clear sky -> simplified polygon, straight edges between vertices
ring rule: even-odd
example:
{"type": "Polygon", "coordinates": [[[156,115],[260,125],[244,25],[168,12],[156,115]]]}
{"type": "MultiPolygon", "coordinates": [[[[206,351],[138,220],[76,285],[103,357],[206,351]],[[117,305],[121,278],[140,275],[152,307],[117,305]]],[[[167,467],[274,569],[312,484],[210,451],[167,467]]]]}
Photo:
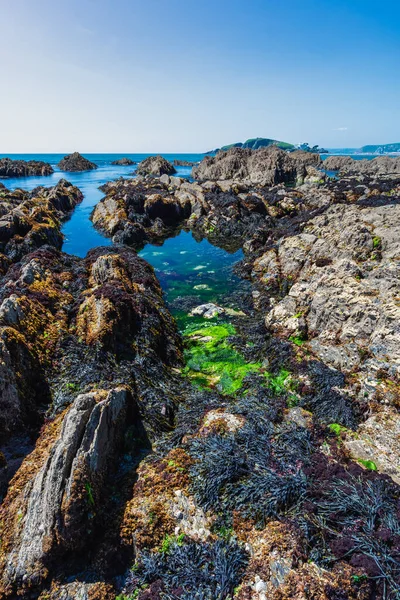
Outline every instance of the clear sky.
{"type": "Polygon", "coordinates": [[[274,138],[295,143],[306,142],[332,147],[358,147],[367,143],[400,142],[400,0],[29,0],[0,0],[1,31],[0,36],[0,153],[25,152],[201,152],[229,143],[257,136],[274,138]]]}

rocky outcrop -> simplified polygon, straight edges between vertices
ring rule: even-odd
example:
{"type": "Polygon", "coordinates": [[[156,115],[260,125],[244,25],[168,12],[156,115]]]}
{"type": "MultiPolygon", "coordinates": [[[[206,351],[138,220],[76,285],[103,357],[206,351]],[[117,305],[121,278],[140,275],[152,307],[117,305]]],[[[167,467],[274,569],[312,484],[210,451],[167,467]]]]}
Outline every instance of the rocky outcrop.
{"type": "Polygon", "coordinates": [[[199,163],[197,163],[184,160],[174,160],[172,164],[174,165],[172,166],[179,166],[192,167],[199,163]]]}
{"type": "Polygon", "coordinates": [[[319,155],[301,151],[297,151],[290,154],[274,146],[254,150],[239,148],[232,148],[224,152],[220,152],[215,156],[206,156],[198,167],[194,168],[192,172],[193,177],[201,181],[210,180],[238,180],[252,185],[271,186],[281,183],[294,183],[298,179],[303,180],[306,174],[305,168],[309,165],[317,166],[321,163],[319,155]]]}
{"type": "Polygon", "coordinates": [[[62,178],[53,188],[38,187],[31,192],[26,192],[20,189],[10,191],[3,187],[1,193],[0,222],[0,271],[5,272],[9,263],[19,261],[21,257],[43,245],[48,244],[60,249],[64,238],[61,232],[61,222],[67,218],[78,203],[82,202],[83,196],[79,189],[62,178]]]}
{"type": "Polygon", "coordinates": [[[379,156],[371,160],[367,159],[356,160],[348,156],[330,156],[323,163],[324,168],[328,170],[338,170],[342,174],[352,175],[356,174],[372,176],[383,176],[400,177],[400,157],[379,156]]]}
{"type": "Polygon", "coordinates": [[[17,160],[13,160],[9,158],[2,158],[0,161],[0,178],[10,178],[34,176],[44,176],[51,175],[54,171],[51,165],[42,161],[30,160],[31,161],[17,160]]]}
{"type": "Polygon", "coordinates": [[[181,226],[190,227],[201,235],[213,238],[223,245],[240,245],[240,240],[249,232],[265,225],[268,214],[267,207],[262,195],[252,191],[244,185],[236,182],[200,183],[190,183],[180,178],[165,175],[159,178],[120,180],[106,184],[102,189],[106,194],[96,207],[92,216],[93,224],[112,237],[114,242],[128,244],[140,249],[146,241],[159,242],[171,235],[171,230],[181,226]]]}
{"type": "Polygon", "coordinates": [[[172,175],[176,173],[176,168],[164,158],[159,155],[157,156],[151,156],[145,159],[139,163],[137,170],[137,174],[142,175],[150,175],[155,176],[168,175],[172,175]]]}
{"type": "Polygon", "coordinates": [[[112,165],[121,166],[128,166],[132,165],[137,164],[137,163],[129,158],[125,157],[124,158],[118,159],[116,160],[111,162],[112,165]]]}
{"type": "Polygon", "coordinates": [[[349,166],[354,164],[355,160],[348,156],[339,156],[331,155],[326,158],[323,162],[323,168],[327,170],[334,171],[340,171],[345,168],[349,166]]]}
{"type": "Polygon", "coordinates": [[[66,413],[52,425],[51,440],[45,435],[38,442],[38,448],[43,445],[45,438],[48,445],[40,457],[36,451],[36,474],[31,473],[33,456],[28,457],[21,467],[12,485],[13,489],[2,506],[2,518],[11,522],[14,514],[21,514],[20,525],[16,531],[3,531],[4,548],[3,583],[5,588],[28,588],[39,585],[50,564],[70,551],[77,552],[89,542],[90,532],[94,533],[96,507],[101,505],[105,482],[110,471],[114,468],[122,445],[124,433],[133,413],[133,398],[126,389],[118,388],[106,394],[99,391],[78,396],[66,413]]]}
{"type": "Polygon", "coordinates": [[[58,164],[59,169],[63,171],[73,172],[77,172],[97,169],[97,165],[84,157],[78,152],[73,153],[65,156],[58,164]]]}
{"type": "MultiPolygon", "coordinates": [[[[67,572],[77,555],[89,566],[93,539],[102,531],[107,540],[93,559],[97,569],[105,569],[118,540],[116,523],[127,489],[117,501],[109,502],[111,486],[115,486],[123,462],[128,461],[123,468],[127,483],[134,478],[138,452],[147,452],[155,433],[170,429],[174,403],[171,391],[172,368],[181,363],[181,344],[174,321],[164,306],[162,292],[151,267],[128,248],[99,248],[88,253],[85,259],[71,257],[47,246],[26,256],[3,277],[0,295],[0,312],[1,392],[0,447],[12,444],[13,436],[23,431],[36,438],[42,426],[34,451],[25,458],[10,484],[1,508],[2,538],[0,595],[11,598],[16,594],[27,597],[38,592],[53,572],[60,573],[60,564],[67,572]],[[43,412],[46,408],[48,417],[43,426],[43,412]]],[[[4,473],[13,474],[7,466],[7,454],[1,454],[0,477],[4,487],[4,473]]]]}

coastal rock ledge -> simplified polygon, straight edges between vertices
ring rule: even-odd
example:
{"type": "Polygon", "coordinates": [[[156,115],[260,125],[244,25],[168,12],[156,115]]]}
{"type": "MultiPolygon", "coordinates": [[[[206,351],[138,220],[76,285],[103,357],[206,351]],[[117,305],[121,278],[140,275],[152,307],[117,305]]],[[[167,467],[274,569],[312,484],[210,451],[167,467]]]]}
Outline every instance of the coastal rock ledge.
{"type": "Polygon", "coordinates": [[[51,175],[54,171],[51,165],[42,161],[32,160],[28,161],[20,160],[13,160],[9,158],[2,158],[0,161],[0,178],[26,177],[29,176],[44,176],[51,175]]]}

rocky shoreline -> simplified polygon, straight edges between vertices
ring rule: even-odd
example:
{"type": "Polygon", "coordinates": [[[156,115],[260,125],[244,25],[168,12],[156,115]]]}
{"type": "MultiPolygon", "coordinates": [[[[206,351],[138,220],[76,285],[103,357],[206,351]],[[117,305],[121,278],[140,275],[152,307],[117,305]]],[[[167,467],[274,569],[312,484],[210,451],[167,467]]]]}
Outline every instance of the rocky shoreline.
{"type": "Polygon", "coordinates": [[[13,160],[9,158],[2,158],[0,161],[0,179],[5,179],[17,177],[40,176],[46,176],[51,175],[54,171],[51,165],[42,161],[30,160],[31,161],[17,160],[13,160]]]}
{"type": "MultiPolygon", "coordinates": [[[[326,179],[319,156],[270,148],[254,151],[238,148],[207,158],[193,170],[194,182],[169,175],[169,166],[155,157],[140,169],[146,175],[107,183],[91,217],[95,226],[113,239],[114,247],[92,249],[84,260],[61,253],[60,222],[82,198],[78,189],[63,181],[52,189],[39,188],[31,193],[0,188],[4,206],[0,226],[2,276],[0,298],[0,335],[2,402],[1,507],[0,598],[147,600],[167,598],[198,599],[279,600],[364,600],[396,598],[400,591],[399,483],[400,335],[399,281],[400,181],[393,166],[326,179]],[[179,333],[152,268],[136,254],[146,243],[159,243],[183,229],[228,250],[243,248],[244,259],[236,270],[251,283],[253,303],[243,311],[200,306],[184,331],[179,333]],[[19,458],[9,449],[18,442],[19,458]],[[28,439],[23,446],[20,436],[22,430],[28,439]]],[[[332,164],[328,170],[343,168],[344,161],[332,164]]]]}

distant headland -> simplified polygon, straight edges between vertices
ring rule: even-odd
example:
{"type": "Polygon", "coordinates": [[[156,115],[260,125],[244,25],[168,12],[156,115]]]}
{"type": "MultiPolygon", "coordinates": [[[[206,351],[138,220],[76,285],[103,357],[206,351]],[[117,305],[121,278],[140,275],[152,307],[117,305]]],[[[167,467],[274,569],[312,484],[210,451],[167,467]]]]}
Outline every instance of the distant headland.
{"type": "MultiPolygon", "coordinates": [[[[226,151],[233,147],[246,148],[254,150],[264,147],[272,146],[276,146],[281,149],[291,152],[295,150],[302,150],[315,153],[323,154],[336,153],[339,149],[329,149],[322,148],[317,145],[311,147],[308,143],[296,144],[269,138],[258,137],[249,139],[244,142],[238,142],[226,145],[207,152],[204,154],[214,154],[220,151],[226,151]]],[[[346,148],[346,154],[375,154],[380,155],[400,152],[400,143],[370,145],[366,145],[359,148],[346,148]]]]}

